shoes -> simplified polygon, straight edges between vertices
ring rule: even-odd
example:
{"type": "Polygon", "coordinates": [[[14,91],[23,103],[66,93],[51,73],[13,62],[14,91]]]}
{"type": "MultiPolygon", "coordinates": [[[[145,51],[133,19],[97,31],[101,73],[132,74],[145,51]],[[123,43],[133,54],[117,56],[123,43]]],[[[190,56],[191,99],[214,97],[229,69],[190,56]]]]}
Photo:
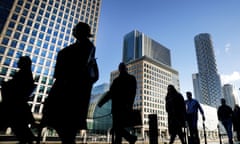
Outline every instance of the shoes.
{"type": "Polygon", "coordinates": [[[131,136],[133,137],[129,140],[129,144],[135,144],[135,143],[137,140],[137,136],[131,136]]]}

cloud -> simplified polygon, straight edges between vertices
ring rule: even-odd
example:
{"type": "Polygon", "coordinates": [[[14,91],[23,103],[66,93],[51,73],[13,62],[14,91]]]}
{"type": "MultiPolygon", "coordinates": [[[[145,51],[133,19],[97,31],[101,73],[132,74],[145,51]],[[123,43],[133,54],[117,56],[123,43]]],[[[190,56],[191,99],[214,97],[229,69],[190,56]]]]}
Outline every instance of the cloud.
{"type": "Polygon", "coordinates": [[[231,45],[231,43],[227,43],[226,45],[225,43],[225,52],[228,53],[230,49],[231,45]]]}
{"type": "Polygon", "coordinates": [[[235,83],[233,82],[240,81],[240,72],[234,71],[236,72],[231,73],[233,74],[228,75],[224,75],[224,74],[220,76],[221,78],[221,80],[222,84],[235,83]]]}

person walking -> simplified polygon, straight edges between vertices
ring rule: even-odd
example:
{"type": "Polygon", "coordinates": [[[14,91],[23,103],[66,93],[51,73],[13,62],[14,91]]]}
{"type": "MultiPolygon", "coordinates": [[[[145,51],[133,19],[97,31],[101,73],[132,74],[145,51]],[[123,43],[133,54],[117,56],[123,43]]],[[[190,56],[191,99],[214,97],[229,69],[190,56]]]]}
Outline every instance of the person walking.
{"type": "Polygon", "coordinates": [[[218,119],[223,125],[227,133],[228,137],[229,144],[233,144],[233,140],[232,125],[232,120],[233,112],[231,107],[226,104],[226,101],[223,97],[221,100],[221,104],[218,108],[217,113],[218,119]]]}
{"type": "Polygon", "coordinates": [[[32,72],[31,70],[32,62],[29,56],[21,56],[18,61],[17,65],[18,67],[18,71],[13,75],[12,79],[6,82],[3,82],[2,87],[2,108],[4,112],[4,115],[0,118],[6,120],[4,121],[8,123],[3,127],[8,128],[6,127],[10,126],[13,132],[16,136],[19,142],[19,144],[32,144],[36,139],[29,126],[30,124],[35,125],[35,120],[32,114],[31,109],[28,103],[28,101],[35,87],[32,72]]]}
{"type": "Polygon", "coordinates": [[[202,116],[202,120],[205,121],[204,111],[203,110],[200,104],[197,100],[192,98],[192,93],[188,91],[187,93],[186,91],[187,100],[185,101],[186,107],[186,118],[190,133],[190,135],[189,144],[200,144],[200,140],[199,137],[197,124],[198,120],[198,112],[199,110],[202,116]]]}
{"type": "Polygon", "coordinates": [[[135,135],[131,135],[125,128],[126,127],[125,125],[127,121],[130,121],[125,117],[132,111],[133,107],[134,100],[135,98],[137,85],[136,78],[132,75],[131,75],[127,72],[127,68],[125,64],[126,63],[120,63],[118,68],[119,72],[119,76],[114,79],[110,87],[110,89],[104,97],[99,101],[98,106],[100,107],[109,100],[111,99],[112,101],[112,106],[113,126],[113,131],[115,134],[115,139],[113,143],[116,144],[121,144],[122,140],[122,137],[126,139],[130,144],[134,144],[136,142],[137,138],[135,135]]]}
{"type": "Polygon", "coordinates": [[[168,85],[167,90],[167,94],[165,98],[166,103],[165,107],[168,114],[168,128],[170,136],[170,139],[169,144],[173,144],[176,136],[178,135],[182,144],[186,144],[186,142],[184,138],[185,137],[182,128],[185,127],[186,118],[186,109],[184,99],[181,93],[177,92],[177,91],[173,85],[168,85]]]}
{"type": "Polygon", "coordinates": [[[233,111],[233,119],[232,117],[233,121],[233,129],[236,133],[236,137],[237,141],[240,141],[240,108],[238,104],[236,104],[233,111]]]}
{"type": "Polygon", "coordinates": [[[87,125],[86,121],[92,87],[94,83],[91,78],[87,67],[88,61],[91,56],[95,57],[95,45],[89,40],[93,35],[90,33],[91,29],[87,23],[79,22],[73,29],[72,33],[76,40],[74,43],[64,48],[58,52],[54,74],[55,81],[49,93],[48,97],[45,102],[43,113],[43,118],[41,123],[42,127],[45,126],[55,129],[59,136],[61,140],[62,144],[75,144],[76,138],[77,133],[81,130],[87,130],[87,125]]]}

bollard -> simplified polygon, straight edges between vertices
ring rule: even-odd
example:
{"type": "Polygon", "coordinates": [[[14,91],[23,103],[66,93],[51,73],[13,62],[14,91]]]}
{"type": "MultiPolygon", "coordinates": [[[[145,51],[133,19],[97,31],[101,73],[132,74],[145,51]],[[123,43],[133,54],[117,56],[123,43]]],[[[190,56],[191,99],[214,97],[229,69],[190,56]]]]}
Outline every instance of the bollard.
{"type": "Polygon", "coordinates": [[[157,118],[157,114],[150,114],[149,117],[149,138],[150,136],[149,140],[149,144],[158,144],[158,125],[157,118]]]}

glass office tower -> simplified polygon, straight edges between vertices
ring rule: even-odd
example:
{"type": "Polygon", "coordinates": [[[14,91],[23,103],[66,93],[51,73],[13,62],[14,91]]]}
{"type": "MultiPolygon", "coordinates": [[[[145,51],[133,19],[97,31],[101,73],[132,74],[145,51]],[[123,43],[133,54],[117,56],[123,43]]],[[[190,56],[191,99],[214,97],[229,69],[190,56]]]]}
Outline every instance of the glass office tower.
{"type": "Polygon", "coordinates": [[[21,55],[27,55],[31,57],[33,63],[32,70],[37,86],[32,95],[31,100],[29,103],[36,118],[40,118],[43,106],[43,102],[48,95],[49,91],[54,80],[53,75],[57,55],[58,51],[75,41],[74,37],[72,35],[72,27],[80,21],[88,23],[91,26],[93,35],[96,36],[91,39],[95,44],[100,14],[101,0],[1,0],[0,5],[1,14],[0,25],[0,84],[4,81],[10,80],[12,75],[17,69],[16,63],[21,55]]]}
{"type": "Polygon", "coordinates": [[[194,39],[195,43],[196,52],[198,68],[198,74],[199,88],[201,99],[201,103],[209,105],[217,108],[220,104],[220,100],[223,96],[222,95],[221,83],[219,74],[217,72],[217,67],[215,58],[214,51],[210,34],[206,33],[203,33],[196,35],[194,39]]]}

